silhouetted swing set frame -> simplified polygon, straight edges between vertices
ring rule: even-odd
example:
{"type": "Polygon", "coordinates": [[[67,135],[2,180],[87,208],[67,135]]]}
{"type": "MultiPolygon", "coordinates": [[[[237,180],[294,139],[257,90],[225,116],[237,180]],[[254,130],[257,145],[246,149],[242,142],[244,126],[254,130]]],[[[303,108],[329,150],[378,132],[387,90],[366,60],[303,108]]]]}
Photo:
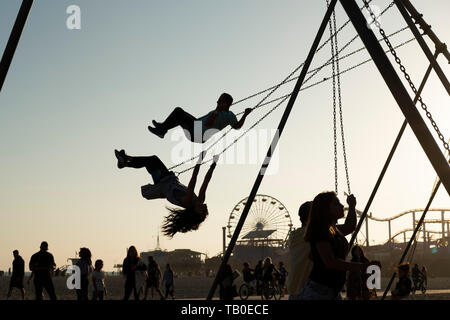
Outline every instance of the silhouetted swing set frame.
{"type": "MultiPolygon", "coordinates": [[[[425,217],[427,211],[441,183],[442,183],[450,195],[450,167],[448,163],[422,118],[415,105],[433,68],[446,89],[450,95],[450,83],[437,62],[437,57],[441,52],[450,61],[450,54],[445,45],[441,42],[408,0],[394,0],[398,8],[428,59],[430,63],[413,102],[407,91],[372,30],[367,26],[367,22],[357,4],[355,0],[339,0],[351,21],[405,117],[403,124],[388,157],[351,239],[350,246],[352,246],[360,229],[400,140],[408,123],[436,172],[440,180],[435,187],[421,218],[402,256],[401,261],[404,259],[425,217]],[[411,15],[436,45],[436,51],[433,55],[413,22],[411,15]]],[[[221,273],[228,262],[251,206],[267,169],[270,163],[271,157],[278,143],[296,99],[304,81],[326,27],[334,10],[338,0],[331,0],[303,67],[279,124],[277,133],[274,137],[261,167],[259,171],[237,226],[228,246],[211,288],[206,299],[211,300],[219,283],[221,273]]],[[[31,9],[33,4],[34,0],[23,0],[0,63],[0,92],[3,85],[31,9]]],[[[384,299],[393,281],[394,274],[383,296],[384,299]]]]}

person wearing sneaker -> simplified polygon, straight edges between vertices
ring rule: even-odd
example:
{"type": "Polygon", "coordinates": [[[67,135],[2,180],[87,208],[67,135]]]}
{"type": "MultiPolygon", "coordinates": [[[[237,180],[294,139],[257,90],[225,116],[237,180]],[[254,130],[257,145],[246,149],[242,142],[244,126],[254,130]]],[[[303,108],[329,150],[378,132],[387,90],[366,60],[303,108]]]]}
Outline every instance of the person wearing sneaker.
{"type": "Polygon", "coordinates": [[[205,203],[206,191],[214,170],[216,166],[219,156],[214,156],[213,161],[204,179],[198,195],[195,194],[194,189],[201,164],[206,152],[202,152],[194,169],[190,180],[187,187],[180,182],[173,172],[169,171],[164,164],[156,155],[144,157],[133,157],[126,154],[124,150],[119,151],[115,150],[115,154],[118,161],[117,165],[120,170],[125,167],[136,168],[146,168],[152,177],[154,184],[145,185],[141,187],[142,196],[148,200],[165,198],[171,203],[182,208],[168,208],[169,214],[165,219],[162,229],[164,234],[169,237],[173,237],[178,232],[186,233],[193,230],[197,230],[199,226],[206,218],[208,214],[208,209],[205,203]]]}
{"type": "Polygon", "coordinates": [[[229,125],[234,129],[240,129],[243,125],[247,116],[251,113],[252,109],[247,107],[240,121],[237,121],[236,115],[231,111],[229,109],[232,104],[233,100],[232,96],[227,93],[222,93],[218,100],[216,109],[203,116],[198,119],[181,108],[179,107],[175,108],[165,121],[161,123],[152,120],[154,127],[148,126],[148,130],[163,139],[167,131],[178,126],[182,127],[187,138],[192,142],[201,143],[205,142],[215,134],[229,125]]]}

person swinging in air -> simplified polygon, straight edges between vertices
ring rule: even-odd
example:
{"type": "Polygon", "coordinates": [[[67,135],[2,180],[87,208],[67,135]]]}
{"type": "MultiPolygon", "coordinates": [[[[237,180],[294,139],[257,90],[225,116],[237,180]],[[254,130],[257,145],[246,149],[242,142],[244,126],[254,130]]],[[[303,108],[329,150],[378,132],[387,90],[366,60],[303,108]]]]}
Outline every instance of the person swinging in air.
{"type": "Polygon", "coordinates": [[[197,230],[199,226],[206,218],[208,214],[208,209],[205,200],[206,191],[219,157],[218,155],[214,156],[213,161],[204,179],[198,195],[195,194],[194,189],[201,164],[206,152],[202,153],[193,171],[192,176],[187,187],[180,182],[173,172],[169,171],[161,160],[157,156],[135,157],[127,155],[124,150],[115,150],[115,155],[118,161],[117,165],[119,169],[127,167],[134,168],[146,168],[149,173],[152,177],[154,184],[145,185],[141,187],[142,196],[148,200],[165,198],[171,203],[181,208],[168,208],[169,214],[165,219],[162,229],[166,236],[172,237],[178,232],[186,233],[193,230],[197,230]]]}
{"type": "Polygon", "coordinates": [[[236,115],[231,111],[229,109],[233,102],[233,99],[231,95],[227,93],[222,93],[217,102],[217,107],[212,111],[198,119],[185,111],[182,108],[178,107],[174,109],[164,122],[160,123],[153,120],[152,122],[154,127],[148,125],[148,130],[162,139],[168,131],[178,126],[182,127],[187,138],[191,141],[197,143],[204,143],[216,133],[220,131],[229,125],[234,129],[238,130],[243,126],[246,118],[251,112],[251,108],[246,109],[241,119],[237,121],[236,115]]]}

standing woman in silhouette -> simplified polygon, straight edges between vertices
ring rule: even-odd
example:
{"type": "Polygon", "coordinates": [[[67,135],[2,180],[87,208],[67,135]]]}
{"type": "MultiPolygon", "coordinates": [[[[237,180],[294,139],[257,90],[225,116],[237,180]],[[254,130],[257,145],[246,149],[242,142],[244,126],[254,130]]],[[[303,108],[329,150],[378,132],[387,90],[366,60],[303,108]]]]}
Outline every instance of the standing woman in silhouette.
{"type": "Polygon", "coordinates": [[[369,264],[367,263],[346,262],[345,260],[348,249],[348,243],[345,237],[353,232],[356,226],[356,198],[352,195],[348,196],[347,201],[349,208],[347,217],[343,225],[337,225],[337,221],[344,217],[344,207],[340,202],[335,192],[324,192],[315,197],[312,204],[308,223],[305,235],[305,240],[310,243],[313,266],[310,276],[301,293],[300,299],[305,300],[342,300],[340,293],[346,281],[346,272],[350,271],[354,272],[365,271],[369,264]]]}
{"type": "Polygon", "coordinates": [[[91,257],[92,256],[90,250],[84,247],[80,248],[79,255],[80,259],[77,261],[76,265],[80,268],[81,276],[81,288],[76,290],[77,300],[88,300],[88,295],[89,277],[93,270],[92,262],[91,257]]]}
{"type": "Polygon", "coordinates": [[[135,246],[130,246],[127,252],[127,256],[123,262],[123,274],[126,278],[125,283],[125,294],[123,300],[128,300],[132,291],[133,291],[134,297],[135,300],[139,300],[139,294],[138,289],[136,286],[136,271],[141,271],[145,271],[145,264],[142,263],[138,253],[135,246]],[[142,264],[143,265],[143,270],[140,270],[142,264]]]}

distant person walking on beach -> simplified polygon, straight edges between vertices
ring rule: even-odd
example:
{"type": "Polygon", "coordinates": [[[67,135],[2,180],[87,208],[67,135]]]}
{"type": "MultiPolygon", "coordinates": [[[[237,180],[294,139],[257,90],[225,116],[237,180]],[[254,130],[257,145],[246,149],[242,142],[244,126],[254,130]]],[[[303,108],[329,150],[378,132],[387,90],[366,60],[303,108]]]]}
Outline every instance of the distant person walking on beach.
{"type": "Polygon", "coordinates": [[[149,287],[152,291],[152,299],[153,297],[153,290],[156,290],[159,294],[161,299],[165,299],[159,288],[160,281],[161,277],[161,273],[160,268],[158,264],[154,259],[153,256],[148,256],[147,276],[144,296],[144,300],[146,300],[149,287]]]}
{"type": "Polygon", "coordinates": [[[291,232],[288,241],[289,275],[287,282],[287,287],[289,295],[289,300],[297,300],[300,298],[300,294],[312,270],[313,262],[311,258],[310,259],[311,249],[310,244],[304,240],[305,233],[312,202],[311,201],[307,201],[300,206],[298,213],[301,223],[301,227],[291,232]]]}
{"type": "Polygon", "coordinates": [[[222,272],[220,276],[219,289],[220,300],[233,300],[234,296],[236,296],[237,292],[236,288],[233,283],[235,276],[232,269],[231,265],[227,264],[225,267],[224,271],[222,272]]]}
{"type": "Polygon", "coordinates": [[[9,286],[9,290],[7,294],[7,301],[10,297],[12,292],[13,287],[19,289],[21,293],[22,299],[23,301],[25,298],[25,291],[23,282],[25,273],[24,267],[25,263],[21,256],[19,254],[18,250],[14,250],[13,253],[14,259],[12,265],[12,273],[9,286]]]}
{"type": "Polygon", "coordinates": [[[427,286],[427,270],[425,266],[423,266],[422,269],[421,273],[423,284],[426,288],[427,286]]]}
{"type": "Polygon", "coordinates": [[[80,248],[79,255],[80,259],[78,260],[76,264],[80,269],[81,279],[80,283],[82,288],[76,290],[77,300],[85,301],[88,300],[88,295],[89,277],[93,270],[91,256],[92,256],[90,250],[84,247],[80,248]]]}
{"type": "Polygon", "coordinates": [[[348,243],[345,236],[352,233],[356,226],[356,198],[352,195],[348,196],[347,201],[349,208],[347,217],[343,225],[337,225],[337,221],[344,217],[344,206],[342,205],[334,192],[324,192],[315,197],[312,204],[308,224],[305,235],[305,240],[310,243],[313,262],[313,268],[307,282],[302,290],[300,298],[303,300],[341,300],[341,292],[346,281],[346,271],[352,271],[357,272],[366,270],[369,264],[350,262],[346,262],[345,260],[348,249],[348,243]]]}
{"type": "Polygon", "coordinates": [[[105,277],[103,270],[102,272],[103,265],[103,261],[99,259],[95,261],[95,266],[91,276],[93,287],[94,288],[92,300],[96,301],[97,300],[102,301],[107,294],[107,291],[106,286],[104,281],[105,277]]]}
{"type": "MultiPolygon", "coordinates": [[[[347,278],[347,295],[346,295],[349,300],[369,300],[371,296],[370,290],[368,289],[367,284],[368,275],[365,270],[361,271],[349,271],[347,278]]],[[[364,253],[363,249],[358,245],[356,245],[352,248],[351,253],[352,257],[351,262],[364,263],[366,264],[370,262],[364,253]]]]}
{"type": "Polygon", "coordinates": [[[203,116],[198,119],[185,111],[179,107],[175,108],[163,123],[159,123],[153,120],[152,122],[154,127],[148,126],[149,131],[163,139],[168,130],[179,126],[184,129],[184,132],[187,138],[192,142],[201,143],[205,142],[216,133],[220,131],[229,125],[234,129],[240,129],[243,125],[247,116],[251,113],[252,109],[247,107],[239,123],[234,113],[229,110],[233,100],[232,96],[226,93],[222,93],[218,99],[216,109],[203,116]]]}
{"type": "Polygon", "coordinates": [[[421,273],[418,264],[415,264],[411,272],[411,276],[413,283],[414,288],[418,288],[421,278],[421,273]]]}
{"type": "Polygon", "coordinates": [[[53,255],[48,252],[48,243],[44,241],[40,246],[40,251],[32,255],[29,264],[29,269],[33,272],[34,278],[34,284],[35,288],[36,300],[42,300],[43,289],[45,289],[49,296],[51,300],[56,300],[56,296],[54,287],[51,276],[52,272],[56,266],[53,255]]]}
{"type": "Polygon", "coordinates": [[[167,299],[170,293],[172,299],[175,299],[174,294],[174,272],[169,264],[166,265],[166,269],[164,272],[163,278],[163,282],[165,286],[165,299],[167,299]]]}
{"type": "Polygon", "coordinates": [[[279,278],[278,280],[281,293],[281,297],[283,297],[286,290],[286,280],[288,276],[288,272],[284,266],[284,263],[280,261],[279,264],[278,270],[279,272],[279,278]]]}
{"type": "Polygon", "coordinates": [[[197,196],[194,191],[199,171],[205,152],[201,154],[192,174],[191,178],[187,186],[183,185],[178,179],[173,172],[169,171],[159,158],[155,155],[146,157],[134,157],[127,155],[124,150],[119,151],[115,150],[115,154],[118,161],[117,165],[119,169],[126,167],[135,168],[146,168],[152,177],[154,184],[149,184],[141,187],[141,192],[143,197],[149,200],[158,199],[166,199],[172,204],[181,208],[168,208],[170,214],[165,217],[165,221],[162,228],[163,232],[166,236],[172,237],[179,232],[185,233],[193,230],[197,230],[200,224],[205,220],[208,215],[208,209],[205,203],[207,188],[219,158],[218,156],[214,156],[212,164],[206,174],[202,185],[197,196]]]}
{"type": "Polygon", "coordinates": [[[123,300],[128,300],[132,291],[133,291],[134,297],[135,300],[139,300],[139,289],[136,285],[136,272],[145,271],[145,264],[142,264],[141,258],[140,258],[135,246],[130,246],[127,252],[127,256],[123,262],[123,274],[125,277],[125,292],[123,300]]]}
{"type": "Polygon", "coordinates": [[[409,277],[410,266],[408,262],[406,262],[401,264],[397,266],[398,281],[394,290],[391,291],[391,296],[392,300],[399,300],[404,299],[408,297],[412,290],[412,283],[409,277]]]}

